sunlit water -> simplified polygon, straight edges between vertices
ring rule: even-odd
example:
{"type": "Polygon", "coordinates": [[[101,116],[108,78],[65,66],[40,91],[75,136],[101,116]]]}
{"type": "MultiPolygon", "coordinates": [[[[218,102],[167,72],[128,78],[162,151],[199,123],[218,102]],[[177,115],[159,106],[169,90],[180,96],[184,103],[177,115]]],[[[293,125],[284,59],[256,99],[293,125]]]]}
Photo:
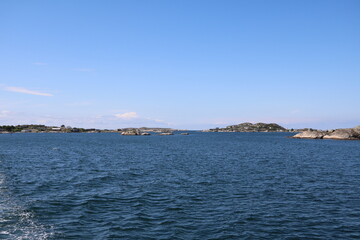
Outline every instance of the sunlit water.
{"type": "Polygon", "coordinates": [[[360,141],[311,140],[289,139],[287,133],[194,133],[188,136],[181,135],[167,136],[123,136],[113,133],[95,134],[0,134],[0,239],[201,239],[360,239],[360,141]]]}

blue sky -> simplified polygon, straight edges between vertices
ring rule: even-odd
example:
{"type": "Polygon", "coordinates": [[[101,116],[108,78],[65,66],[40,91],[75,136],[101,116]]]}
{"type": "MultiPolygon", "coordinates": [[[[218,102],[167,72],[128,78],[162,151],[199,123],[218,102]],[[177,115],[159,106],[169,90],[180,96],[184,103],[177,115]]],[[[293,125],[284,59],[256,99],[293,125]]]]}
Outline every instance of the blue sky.
{"type": "Polygon", "coordinates": [[[0,124],[39,123],[49,125],[67,125],[81,127],[111,128],[151,126],[198,129],[248,122],[275,122],[287,127],[339,128],[360,125],[360,0],[253,1],[211,1],[169,1],[24,1],[0,1],[0,124]]]}

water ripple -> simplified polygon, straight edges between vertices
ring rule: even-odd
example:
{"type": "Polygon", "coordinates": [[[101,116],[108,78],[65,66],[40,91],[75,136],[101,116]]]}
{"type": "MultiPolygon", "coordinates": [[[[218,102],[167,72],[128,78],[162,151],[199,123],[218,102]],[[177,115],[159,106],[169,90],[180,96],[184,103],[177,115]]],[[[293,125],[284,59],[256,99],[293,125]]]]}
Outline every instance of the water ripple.
{"type": "Polygon", "coordinates": [[[175,135],[168,138],[151,136],[145,138],[120,136],[116,134],[26,134],[0,135],[0,239],[305,239],[360,239],[360,233],[360,160],[359,141],[316,141],[286,138],[287,134],[277,133],[223,133],[194,133],[188,136],[175,135]]]}

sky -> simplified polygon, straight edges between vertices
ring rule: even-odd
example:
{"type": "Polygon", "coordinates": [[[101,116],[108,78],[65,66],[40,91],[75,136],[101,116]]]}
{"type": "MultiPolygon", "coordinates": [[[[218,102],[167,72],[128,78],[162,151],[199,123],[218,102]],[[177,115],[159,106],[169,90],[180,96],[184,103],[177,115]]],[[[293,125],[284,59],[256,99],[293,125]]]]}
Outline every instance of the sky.
{"type": "Polygon", "coordinates": [[[1,0],[0,5],[0,125],[30,124],[61,125],[90,128],[113,129],[127,127],[167,127],[187,129],[204,129],[248,122],[274,122],[289,128],[313,127],[322,129],[360,126],[360,0],[305,0],[301,1],[259,0],[190,0],[144,0],[96,1],[82,0],[46,1],[24,0],[1,0]]]}

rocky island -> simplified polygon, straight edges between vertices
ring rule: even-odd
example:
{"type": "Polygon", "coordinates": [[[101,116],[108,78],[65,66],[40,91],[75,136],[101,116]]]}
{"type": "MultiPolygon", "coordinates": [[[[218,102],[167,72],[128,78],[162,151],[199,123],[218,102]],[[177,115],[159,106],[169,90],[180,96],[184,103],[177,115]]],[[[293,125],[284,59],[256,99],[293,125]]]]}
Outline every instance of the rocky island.
{"type": "Polygon", "coordinates": [[[224,128],[217,128],[206,130],[208,132],[285,132],[289,131],[285,128],[275,123],[257,123],[253,124],[248,122],[244,123],[243,123],[236,125],[231,125],[224,128]]]}
{"type": "Polygon", "coordinates": [[[119,132],[121,132],[121,135],[132,136],[138,136],[142,135],[143,136],[148,135],[152,135],[149,133],[155,133],[161,135],[173,135],[173,132],[178,130],[174,129],[168,128],[152,128],[142,127],[140,128],[128,128],[118,129],[119,132]]]}
{"type": "Polygon", "coordinates": [[[359,126],[352,128],[348,128],[332,130],[325,130],[327,131],[321,130],[312,130],[304,131],[293,136],[292,138],[309,139],[326,139],[347,140],[360,140],[360,126],[359,126]]]}

